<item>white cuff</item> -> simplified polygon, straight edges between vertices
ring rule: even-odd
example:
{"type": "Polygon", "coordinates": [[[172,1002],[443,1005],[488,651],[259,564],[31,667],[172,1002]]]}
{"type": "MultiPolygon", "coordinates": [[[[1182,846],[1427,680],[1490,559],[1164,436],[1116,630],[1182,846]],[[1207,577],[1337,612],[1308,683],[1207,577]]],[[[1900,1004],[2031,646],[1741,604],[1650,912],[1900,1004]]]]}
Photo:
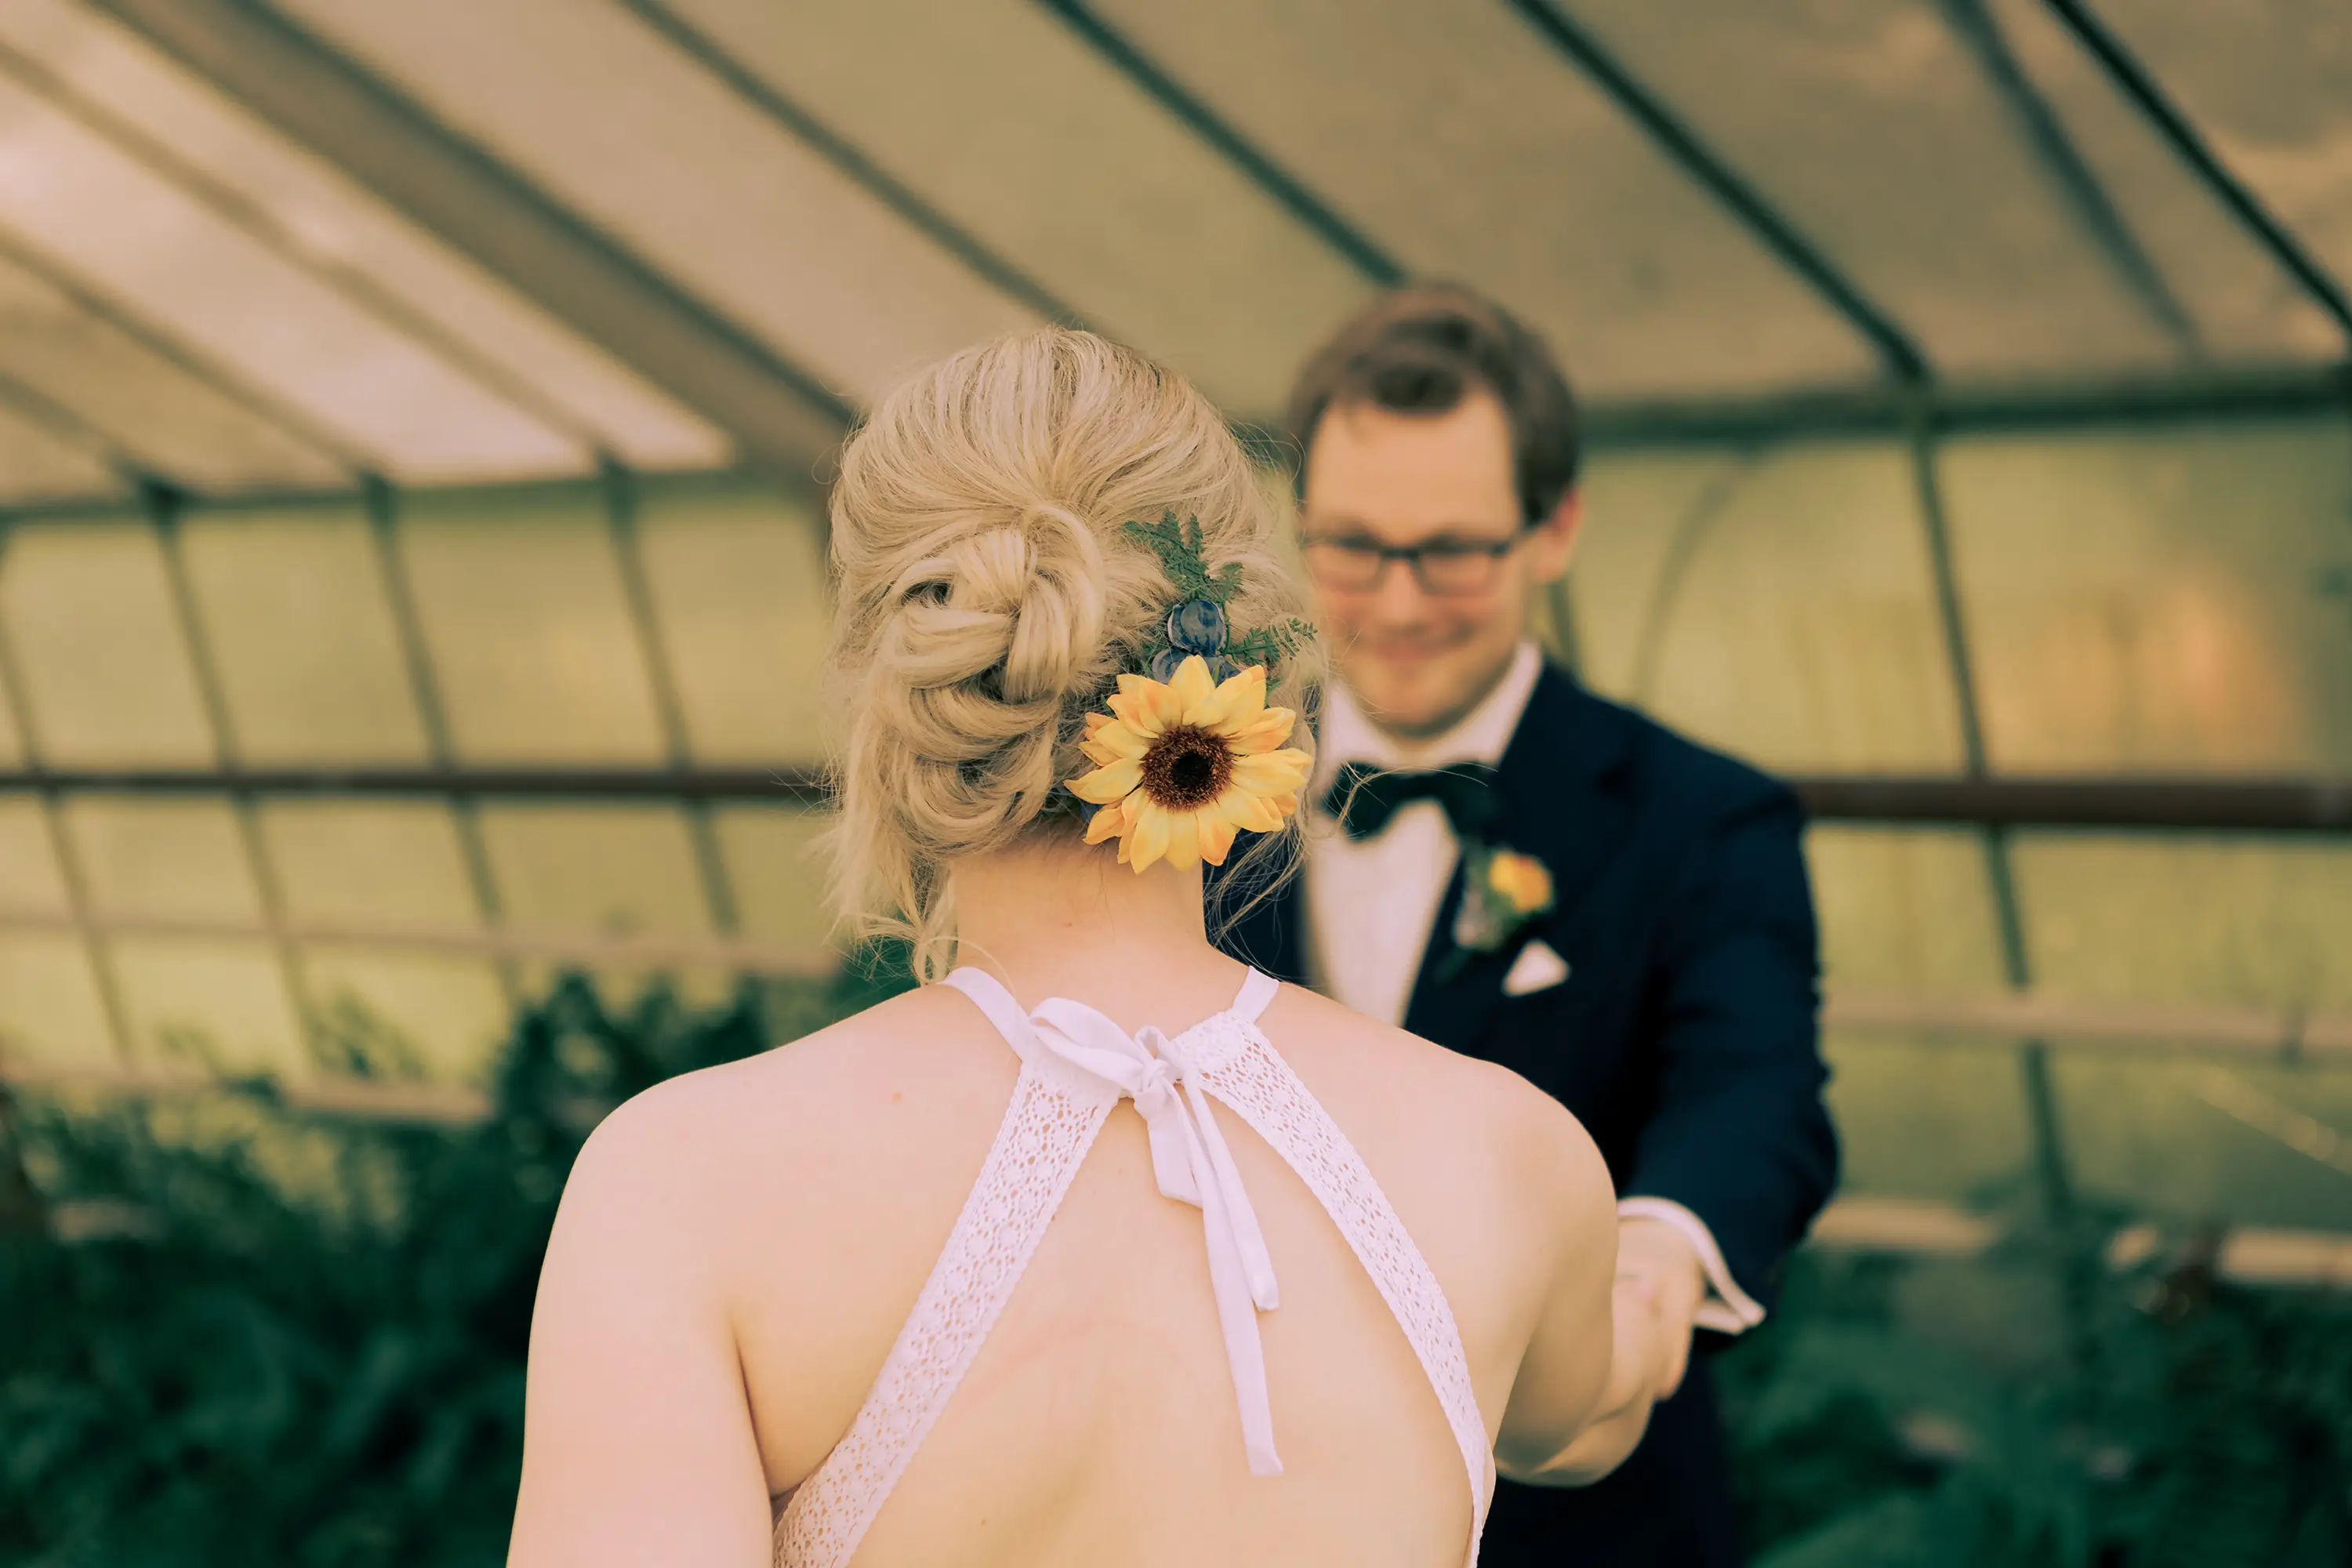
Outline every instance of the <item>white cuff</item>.
{"type": "Polygon", "coordinates": [[[1700,1259],[1709,1290],[1695,1315],[1695,1326],[1733,1336],[1762,1321],[1766,1310],[1739,1287],[1733,1278],[1707,1226],[1687,1208],[1670,1200],[1654,1197],[1633,1197],[1621,1200],[1616,1210],[1621,1220],[1638,1217],[1661,1221],[1674,1227],[1691,1242],[1700,1259]]]}

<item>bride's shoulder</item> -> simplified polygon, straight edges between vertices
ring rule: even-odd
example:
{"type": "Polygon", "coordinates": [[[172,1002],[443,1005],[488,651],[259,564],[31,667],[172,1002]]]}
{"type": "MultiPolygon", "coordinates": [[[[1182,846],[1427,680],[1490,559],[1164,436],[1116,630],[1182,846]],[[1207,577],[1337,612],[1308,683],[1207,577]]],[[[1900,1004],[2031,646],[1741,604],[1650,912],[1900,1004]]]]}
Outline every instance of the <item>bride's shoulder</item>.
{"type": "Polygon", "coordinates": [[[1357,1112],[1391,1120],[1433,1143],[1485,1150],[1502,1166],[1539,1181],[1572,1203],[1610,1189],[1610,1178],[1597,1147],[1579,1120],[1561,1102],[1509,1068],[1457,1052],[1349,1008],[1301,987],[1286,985],[1266,1022],[1280,1049],[1320,1099],[1346,1099],[1357,1112]]]}
{"type": "Polygon", "coordinates": [[[728,1191],[750,1175],[766,1186],[787,1167],[822,1167],[842,1143],[855,1142],[861,1109],[889,1101],[908,1084],[950,1069],[940,1041],[952,1031],[960,1001],[929,987],[895,996],[824,1028],[749,1058],[681,1074],[632,1096],[602,1120],[582,1151],[576,1173],[607,1172],[618,1179],[656,1181],[687,1197],[686,1188],[728,1191]]]}

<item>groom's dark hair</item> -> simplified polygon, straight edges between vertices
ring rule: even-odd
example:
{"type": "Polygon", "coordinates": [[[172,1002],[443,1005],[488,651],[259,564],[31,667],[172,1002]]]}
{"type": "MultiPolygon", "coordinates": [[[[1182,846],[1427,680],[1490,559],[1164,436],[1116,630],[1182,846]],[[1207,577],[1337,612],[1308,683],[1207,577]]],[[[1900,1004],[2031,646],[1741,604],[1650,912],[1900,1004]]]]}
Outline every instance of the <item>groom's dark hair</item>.
{"type": "Polygon", "coordinates": [[[1579,411],[1565,378],[1541,340],[1495,302],[1459,284],[1426,283],[1391,289],[1342,325],[1304,365],[1292,394],[1286,427],[1298,447],[1302,484],[1306,456],[1321,419],[1333,408],[1365,404],[1399,413],[1434,415],[1453,410],[1474,388],[1484,388],[1498,401],[1510,425],[1517,493],[1527,522],[1548,518],[1574,486],[1580,449],[1579,411]]]}

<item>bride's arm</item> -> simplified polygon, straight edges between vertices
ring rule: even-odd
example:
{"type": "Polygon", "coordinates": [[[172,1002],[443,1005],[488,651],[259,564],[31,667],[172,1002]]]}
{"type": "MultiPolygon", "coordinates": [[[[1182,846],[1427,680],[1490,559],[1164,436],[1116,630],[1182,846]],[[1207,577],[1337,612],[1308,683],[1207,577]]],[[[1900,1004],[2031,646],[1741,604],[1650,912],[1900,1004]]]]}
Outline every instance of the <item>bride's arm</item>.
{"type": "Polygon", "coordinates": [[[588,1141],[567,1184],[541,1275],[530,1334],[522,1477],[509,1562],[516,1568],[579,1568],[661,1562],[761,1568],[770,1558],[769,1503],[730,1328],[719,1288],[721,1215],[687,1104],[658,1089],[617,1110],[588,1141]]]}
{"type": "Polygon", "coordinates": [[[1573,1486],[1598,1480],[1629,1456],[1645,1428],[1655,1393],[1656,1362],[1649,1288],[1643,1280],[1616,1273],[1618,1231],[1613,1187],[1601,1158],[1580,1122],[1546,1097],[1548,1111],[1529,1135],[1529,1184],[1544,1198],[1539,1226],[1553,1262],[1549,1286],[1512,1389],[1496,1443],[1497,1469],[1508,1479],[1538,1485],[1573,1486]]]}

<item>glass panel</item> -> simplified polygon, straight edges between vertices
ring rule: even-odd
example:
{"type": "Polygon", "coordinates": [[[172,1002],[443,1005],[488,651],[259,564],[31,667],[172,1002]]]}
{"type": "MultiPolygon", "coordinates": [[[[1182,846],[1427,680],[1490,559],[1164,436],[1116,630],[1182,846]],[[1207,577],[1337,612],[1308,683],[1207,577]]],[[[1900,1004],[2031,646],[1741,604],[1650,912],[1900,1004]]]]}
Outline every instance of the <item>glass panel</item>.
{"type": "Polygon", "coordinates": [[[2352,277],[2352,160],[2344,151],[2352,142],[2352,19],[2338,0],[2273,0],[2261,6],[2217,6],[2201,0],[2106,0],[2097,10],[2174,99],[2219,157],[2339,280],[2352,277]]]}
{"type": "MultiPolygon", "coordinates": [[[[665,805],[487,805],[480,816],[485,842],[510,924],[517,930],[613,936],[705,935],[710,931],[709,904],[699,879],[685,813],[665,805]]],[[[527,991],[541,989],[561,965],[524,964],[527,991]]],[[[600,972],[614,982],[621,995],[634,989],[638,977],[625,966],[606,966],[600,972]]],[[[713,974],[696,974],[696,994],[706,994],[719,983],[713,974]]]]}
{"type": "MultiPolygon", "coordinates": [[[[2169,1003],[2261,1005],[2342,1014],[2352,1007],[2352,848],[2316,840],[2037,834],[2018,840],[2017,869],[2037,978],[2053,994],[2169,1003]]],[[[2055,1074],[2075,1176],[2088,1192],[2133,1205],[2260,1225],[2352,1227],[2352,1074],[2339,1068],[2086,1055],[2060,1056],[2055,1074]]]]}
{"type": "Polygon", "coordinates": [[[826,899],[824,865],[814,840],[833,821],[829,813],[782,806],[737,805],[715,810],[714,822],[744,936],[792,946],[805,946],[814,956],[833,945],[834,927],[826,899]]]}
{"type": "Polygon", "coordinates": [[[1956,772],[1961,763],[1957,713],[1940,635],[1907,452],[1894,444],[1827,442],[1781,447],[1736,460],[1630,453],[1596,461],[1587,492],[1588,518],[1572,589],[1580,636],[1618,694],[1696,737],[1777,769],[1956,772]]]}
{"type": "Polygon", "coordinates": [[[0,541],[0,607],[22,671],[44,760],[58,767],[206,766],[217,761],[155,536],[143,521],[92,520],[63,523],[16,525],[0,541]]]}
{"type": "Polygon", "coordinates": [[[1946,369],[1976,373],[2139,367],[2179,360],[2185,351],[2098,245],[2032,144],[2018,113],[1932,0],[1815,0],[1763,7],[1726,0],[1696,6],[1662,6],[1633,0],[1588,0],[1575,9],[1625,63],[1900,322],[1917,333],[1929,358],[1946,369]]]}
{"type": "Polygon", "coordinates": [[[283,970],[266,942],[176,937],[168,939],[119,939],[111,943],[113,961],[137,1050],[145,1058],[198,1065],[226,1072],[299,1076],[309,1069],[283,970]]]}
{"type": "Polygon", "coordinates": [[[822,543],[811,503],[751,480],[671,481],[646,487],[640,507],[640,534],[646,572],[695,757],[705,762],[814,763],[824,755],[826,716],[822,667],[830,616],[822,543]]]}
{"type": "Polygon", "coordinates": [[[1951,442],[1941,468],[1993,765],[2017,772],[2352,772],[2352,559],[2345,523],[2352,512],[2352,428],[2337,418],[2086,435],[1991,437],[1951,442]]]}
{"type": "Polygon", "coordinates": [[[365,519],[356,502],[200,514],[185,523],[183,549],[222,684],[240,759],[247,763],[411,763],[425,761],[427,748],[365,519]]]}
{"type": "Polygon", "coordinates": [[[363,1049],[393,1058],[393,1065],[443,1081],[482,1083],[496,1065],[498,1049],[509,1034],[509,1012],[495,967],[483,960],[412,952],[313,945],[304,949],[302,963],[311,995],[326,1018],[329,1035],[355,1032],[363,1049]],[[354,1019],[364,1021],[359,1031],[349,1030],[354,1019]]]}
{"type": "MultiPolygon", "coordinates": [[[[2228,210],[2040,0],[1991,0],[1991,6],[2020,58],[2192,324],[2202,345],[2231,354],[2255,359],[2341,354],[2345,335],[2241,221],[2228,210]]],[[[2231,48],[2241,49],[2248,24],[2259,27],[2259,10],[2231,30],[2231,48]]],[[[2102,16],[2120,7],[2101,5],[2102,16]]]]}
{"type": "Polygon", "coordinates": [[[2248,1226],[2346,1230],[2352,1227],[2352,1072],[2315,1068],[2061,1056],[2053,1066],[2073,1173],[2084,1193],[2126,1209],[2248,1226]]]}
{"type": "MultiPolygon", "coordinates": [[[[482,921],[450,809],[440,803],[311,801],[272,803],[262,816],[267,842],[289,921],[299,925],[354,928],[408,927],[438,933],[479,931],[482,921]]],[[[489,1066],[491,1047],[504,1037],[509,1012],[494,963],[486,958],[390,951],[340,943],[307,945],[304,961],[311,994],[330,1012],[348,999],[414,1048],[416,1064],[437,1077],[475,1078],[489,1066]]]]}
{"type": "Polygon", "coordinates": [[[1180,6],[1112,0],[1098,6],[1129,37],[1281,166],[1373,236],[1414,274],[1461,278],[1496,294],[1550,338],[1578,385],[1616,396],[1731,390],[1863,378],[1877,368],[1865,342],[1623,116],[1575,67],[1506,5],[1364,5],[1359,0],[1265,5],[1254,0],[1203,0],[1180,6]]]}
{"type": "MultiPolygon", "coordinates": [[[[11,705],[5,681],[0,681],[0,767],[21,768],[26,761],[23,736],[11,705]]],[[[0,659],[12,658],[14,655],[7,628],[0,624],[0,659]]],[[[6,547],[5,538],[0,538],[0,576],[4,576],[6,547]]],[[[5,606],[5,599],[0,597],[0,606],[5,606]]]]}
{"type": "Polygon", "coordinates": [[[63,90],[94,105],[232,194],[248,221],[266,226],[276,243],[329,277],[351,280],[354,295],[387,294],[439,329],[492,373],[527,386],[532,405],[554,405],[634,466],[702,466],[725,460],[725,440],[707,425],[473,264],[407,222],[323,162],[283,139],[192,76],[87,8],[56,0],[16,0],[0,10],[0,37],[56,76],[63,90]]]}
{"type": "MultiPolygon", "coordinates": [[[[123,937],[110,943],[134,1037],[143,1055],[189,1059],[241,1070],[300,1071],[305,1062],[285,973],[266,942],[174,935],[123,937]]],[[[263,913],[231,806],[220,800],[150,800],[87,796],[68,801],[65,819],[88,884],[93,912],[100,916],[258,924],[263,913]]]]}
{"type": "Polygon", "coordinates": [[[1971,832],[1813,827],[1807,849],[1822,933],[1825,975],[1832,1018],[1823,1046],[1833,1073],[1829,1098],[1843,1145],[1844,1192],[1986,1201],[2014,1191],[2032,1167],[2031,1140],[2017,1058],[2005,1040],[1910,1037],[1898,1031],[1839,1027],[1834,1021],[1838,999],[1911,994],[1979,996],[1999,993],[2002,984],[1983,847],[1971,832]]]}
{"type": "Polygon", "coordinates": [[[592,460],[587,449],[523,412],[202,202],[152,164],[7,79],[0,79],[0,115],[7,155],[0,160],[0,228],[21,249],[78,278],[286,406],[340,443],[396,476],[417,479],[511,478],[582,469],[592,460]]]}
{"type": "Polygon", "coordinates": [[[2257,1005],[2336,1011],[2352,1010],[2352,847],[2324,839],[2037,834],[2017,840],[2016,868],[2037,982],[2062,995],[2164,1002],[2257,1005]]]}
{"type": "Polygon", "coordinates": [[[493,7],[465,0],[415,0],[391,6],[367,0],[294,0],[286,9],[393,79],[459,132],[474,139],[647,260],[801,363],[822,382],[867,400],[908,370],[970,342],[1032,324],[1033,317],[779,125],[737,96],[618,5],[567,0],[510,0],[493,7]]]}
{"type": "MultiPolygon", "coordinates": [[[[42,395],[105,434],[111,442],[157,472],[198,490],[268,486],[325,488],[348,483],[348,474],[337,461],[111,321],[82,306],[55,283],[0,255],[0,375],[39,388],[42,395]]],[[[0,9],[0,26],[10,13],[0,9]]]]}
{"type": "Polygon", "coordinates": [[[642,655],[632,624],[600,495],[592,485],[499,491],[442,492],[404,497],[400,533],[419,615],[439,679],[456,750],[470,762],[649,763],[664,760],[664,748],[642,655]]]}
{"type": "Polygon", "coordinates": [[[0,1070],[16,1062],[77,1067],[110,1067],[117,1060],[96,978],[86,948],[77,937],[24,932],[0,933],[0,1070]]]}
{"type": "Polygon", "coordinates": [[[874,0],[856,5],[777,5],[760,0],[681,0],[670,7],[772,86],[918,192],[922,199],[1108,331],[1181,367],[1229,409],[1269,416],[1284,407],[1290,380],[1318,336],[1368,292],[1353,268],[1211,147],[1139,92],[1046,9],[1020,0],[970,0],[947,7],[919,0],[874,0]]]}
{"type": "Polygon", "coordinates": [[[47,423],[37,423],[0,405],[0,502],[26,504],[121,494],[124,487],[109,464],[98,454],[63,439],[47,423]]]}
{"type": "Polygon", "coordinates": [[[0,912],[62,916],[70,911],[68,889],[57,860],[43,803],[28,795],[0,795],[0,912]]]}
{"type": "Polygon", "coordinates": [[[259,923],[263,912],[232,806],[223,799],[162,799],[99,795],[69,796],[63,809],[94,913],[103,916],[259,923]]]}

